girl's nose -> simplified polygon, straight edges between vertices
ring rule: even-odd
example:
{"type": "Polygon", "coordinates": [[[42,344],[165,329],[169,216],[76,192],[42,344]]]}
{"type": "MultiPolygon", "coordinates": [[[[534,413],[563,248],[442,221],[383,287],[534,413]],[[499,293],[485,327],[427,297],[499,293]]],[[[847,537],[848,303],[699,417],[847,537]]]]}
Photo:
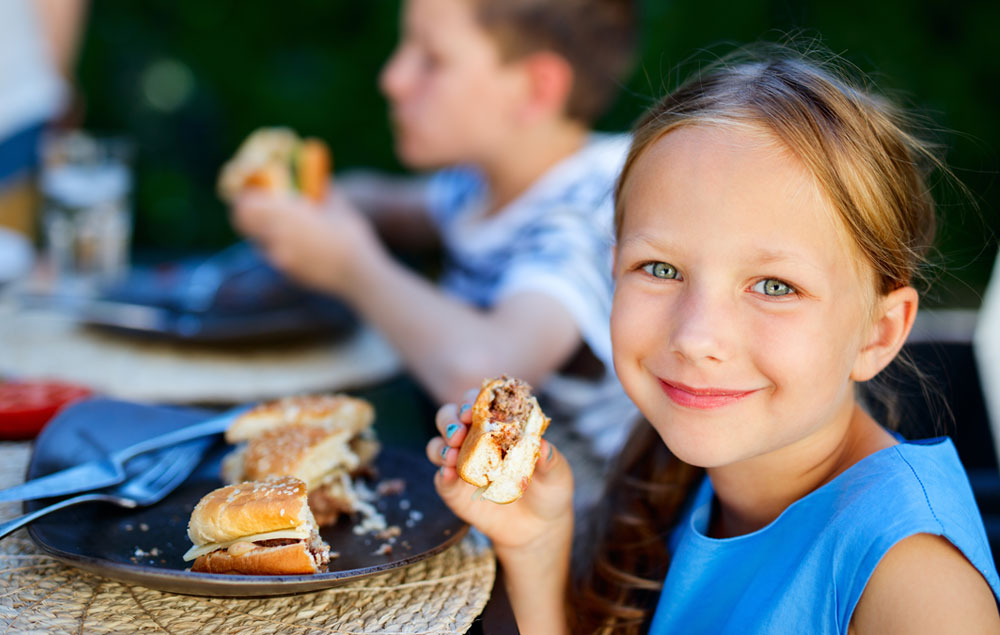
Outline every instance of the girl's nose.
{"type": "Polygon", "coordinates": [[[731,357],[732,335],[737,326],[736,316],[730,303],[723,297],[714,297],[705,292],[694,289],[689,289],[683,293],[679,303],[673,305],[673,314],[667,318],[672,327],[670,331],[670,344],[672,352],[691,363],[699,364],[724,362],[731,357]]]}

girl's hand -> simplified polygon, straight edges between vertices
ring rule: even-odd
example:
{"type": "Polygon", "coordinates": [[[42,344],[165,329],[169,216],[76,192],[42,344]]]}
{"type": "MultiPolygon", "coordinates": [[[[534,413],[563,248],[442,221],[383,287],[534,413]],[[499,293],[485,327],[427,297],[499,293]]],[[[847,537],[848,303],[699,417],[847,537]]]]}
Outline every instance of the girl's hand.
{"type": "Polygon", "coordinates": [[[231,212],[232,221],[235,228],[260,246],[269,262],[302,284],[334,294],[345,295],[352,291],[360,269],[381,249],[379,242],[366,218],[352,206],[334,186],[322,206],[300,196],[275,194],[260,190],[248,191],[238,198],[231,212]]]}
{"type": "MultiPolygon", "coordinates": [[[[573,487],[572,473],[566,459],[549,443],[543,439],[539,457],[531,482],[520,499],[510,504],[498,504],[475,497],[477,488],[460,479],[455,467],[460,448],[471,424],[471,403],[466,403],[460,407],[449,403],[438,410],[435,423],[441,435],[432,439],[427,446],[427,454],[432,463],[441,467],[435,475],[435,486],[440,496],[456,515],[473,525],[492,540],[495,549],[501,558],[507,553],[524,553],[535,550],[546,551],[567,547],[572,535],[573,517],[572,501],[573,487]]],[[[473,392],[466,400],[471,402],[475,396],[473,392]]]]}

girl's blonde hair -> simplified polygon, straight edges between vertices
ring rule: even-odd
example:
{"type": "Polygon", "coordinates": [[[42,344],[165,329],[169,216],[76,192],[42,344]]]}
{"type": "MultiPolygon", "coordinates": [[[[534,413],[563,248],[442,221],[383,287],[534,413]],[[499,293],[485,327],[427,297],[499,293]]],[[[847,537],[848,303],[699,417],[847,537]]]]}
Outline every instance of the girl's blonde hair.
{"type": "Polygon", "coordinates": [[[633,142],[616,188],[616,227],[620,228],[623,211],[621,193],[637,160],[653,142],[677,127],[695,125],[746,127],[770,134],[792,151],[808,170],[832,204],[847,231],[876,273],[880,294],[910,284],[918,274],[935,232],[934,203],[926,183],[929,171],[943,167],[929,144],[916,137],[906,116],[890,102],[850,82],[844,72],[833,70],[831,59],[820,64],[782,46],[770,45],[741,50],[684,83],[649,111],[638,123],[633,142]]]}
{"type": "MultiPolygon", "coordinates": [[[[616,187],[616,228],[620,231],[624,213],[622,197],[633,167],[649,146],[671,130],[692,125],[737,127],[765,133],[780,142],[803,163],[831,204],[846,231],[874,272],[875,291],[881,295],[910,284],[917,278],[935,233],[934,204],[927,185],[928,171],[941,166],[929,146],[916,138],[903,114],[890,103],[849,80],[827,60],[817,61],[782,46],[767,45],[744,49],[719,61],[672,91],[639,121],[630,151],[616,187]]],[[[646,632],[671,558],[666,543],[679,512],[703,473],[673,457],[648,424],[638,426],[611,475],[598,518],[594,551],[574,594],[577,622],[574,632],[646,632]]]]}

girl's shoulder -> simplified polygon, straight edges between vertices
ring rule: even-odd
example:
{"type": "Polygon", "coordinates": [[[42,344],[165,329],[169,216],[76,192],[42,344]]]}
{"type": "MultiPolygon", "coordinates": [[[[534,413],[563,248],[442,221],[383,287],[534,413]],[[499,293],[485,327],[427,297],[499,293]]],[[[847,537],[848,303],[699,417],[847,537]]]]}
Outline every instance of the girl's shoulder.
{"type": "Polygon", "coordinates": [[[969,482],[954,445],[947,436],[919,441],[905,441],[871,454],[856,463],[813,495],[828,489],[825,494],[833,508],[832,512],[847,514],[853,519],[867,519],[878,526],[904,529],[913,524],[945,531],[956,525],[982,525],[969,482]],[[887,519],[890,509],[894,514],[887,519]],[[870,510],[873,514],[861,513],[870,510]]]}
{"type": "Polygon", "coordinates": [[[900,541],[886,553],[871,576],[851,618],[850,633],[884,632],[889,624],[898,632],[917,633],[964,632],[993,632],[1000,624],[995,593],[982,575],[956,547],[940,536],[928,534],[916,534],[900,541]]]}
{"type": "Polygon", "coordinates": [[[951,439],[941,438],[902,443],[880,451],[860,461],[830,483],[833,487],[827,498],[840,554],[852,554],[840,560],[839,565],[850,568],[852,573],[839,578],[848,585],[848,604],[857,603],[868,591],[870,582],[874,581],[876,592],[880,581],[904,579],[912,575],[909,567],[920,566],[925,574],[931,574],[930,565],[938,566],[937,581],[952,579],[954,572],[977,573],[975,578],[986,581],[996,597],[1000,597],[1000,583],[983,524],[967,477],[951,439]]]}
{"type": "Polygon", "coordinates": [[[830,525],[837,527],[845,542],[856,541],[866,543],[865,550],[883,543],[882,553],[905,537],[919,533],[928,533],[945,536],[957,544],[962,543],[979,549],[984,546],[988,557],[988,546],[981,518],[967,477],[951,439],[942,437],[920,441],[902,442],[867,456],[799,503],[814,497],[820,499],[819,505],[831,518],[830,525]]]}

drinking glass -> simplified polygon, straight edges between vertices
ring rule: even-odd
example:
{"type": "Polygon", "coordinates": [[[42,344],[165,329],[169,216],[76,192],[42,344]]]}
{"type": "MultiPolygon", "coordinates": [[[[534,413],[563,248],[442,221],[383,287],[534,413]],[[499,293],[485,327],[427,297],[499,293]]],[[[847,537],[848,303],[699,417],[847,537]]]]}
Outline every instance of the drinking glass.
{"type": "Polygon", "coordinates": [[[57,278],[62,281],[93,285],[115,279],[125,273],[129,265],[129,253],[132,231],[131,195],[132,191],[132,145],[126,138],[110,136],[95,136],[79,130],[50,136],[43,141],[42,152],[43,161],[40,184],[42,199],[42,225],[47,254],[57,278]]]}

